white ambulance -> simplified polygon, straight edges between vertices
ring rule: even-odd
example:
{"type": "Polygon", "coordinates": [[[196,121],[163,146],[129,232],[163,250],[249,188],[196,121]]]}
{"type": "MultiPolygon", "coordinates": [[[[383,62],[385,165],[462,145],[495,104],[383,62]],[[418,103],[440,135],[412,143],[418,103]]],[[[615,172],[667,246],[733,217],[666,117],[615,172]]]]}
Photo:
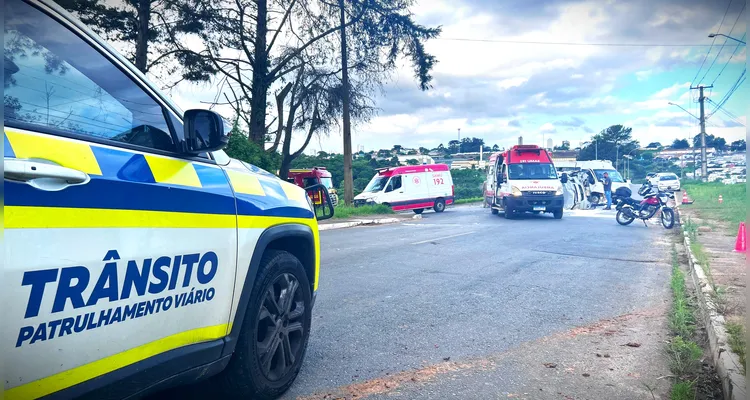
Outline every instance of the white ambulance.
{"type": "Polygon", "coordinates": [[[492,214],[498,214],[501,210],[505,217],[510,219],[522,212],[552,213],[556,219],[561,219],[563,215],[564,201],[562,184],[566,182],[567,178],[560,179],[551,158],[546,150],[535,145],[517,145],[504,152],[492,154],[490,158],[485,185],[485,200],[491,207],[492,214]]]}
{"type": "Polygon", "coordinates": [[[445,164],[431,164],[415,166],[404,166],[380,169],[368,184],[362,193],[354,198],[354,205],[359,206],[369,204],[386,204],[395,211],[412,210],[417,214],[421,214],[426,209],[432,209],[436,212],[443,212],[446,206],[454,203],[454,186],[449,166],[445,164]]]}
{"type": "MultiPolygon", "coordinates": [[[[114,49],[50,0],[4,0],[4,258],[0,294],[3,312],[0,327],[0,359],[4,399],[69,398],[113,399],[141,397],[168,386],[214,377],[213,398],[272,398],[288,390],[302,366],[311,327],[311,313],[317,289],[320,265],[320,241],[314,207],[304,190],[250,164],[229,158],[221,149],[229,139],[222,117],[209,110],[180,110],[114,49]]],[[[333,210],[326,190],[322,190],[328,210],[333,210]]]]}

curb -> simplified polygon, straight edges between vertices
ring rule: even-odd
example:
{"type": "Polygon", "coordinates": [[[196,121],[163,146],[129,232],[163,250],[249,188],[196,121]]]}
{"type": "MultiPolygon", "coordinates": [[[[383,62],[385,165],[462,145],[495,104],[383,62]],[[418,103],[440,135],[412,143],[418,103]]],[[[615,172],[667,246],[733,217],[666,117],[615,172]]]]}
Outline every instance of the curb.
{"type": "Polygon", "coordinates": [[[738,356],[732,352],[728,344],[728,337],[725,325],[725,318],[717,312],[713,299],[714,289],[692,251],[690,245],[691,241],[686,231],[682,230],[686,251],[688,255],[690,274],[695,287],[700,292],[698,296],[700,306],[703,312],[705,326],[708,336],[709,347],[713,362],[722,383],[722,389],[726,400],[743,400],[747,399],[745,376],[741,372],[741,364],[738,356]]]}
{"type": "Polygon", "coordinates": [[[386,224],[398,222],[401,220],[398,218],[383,218],[381,219],[361,219],[338,223],[324,224],[319,225],[318,229],[320,231],[346,228],[363,225],[369,225],[386,224]]]}

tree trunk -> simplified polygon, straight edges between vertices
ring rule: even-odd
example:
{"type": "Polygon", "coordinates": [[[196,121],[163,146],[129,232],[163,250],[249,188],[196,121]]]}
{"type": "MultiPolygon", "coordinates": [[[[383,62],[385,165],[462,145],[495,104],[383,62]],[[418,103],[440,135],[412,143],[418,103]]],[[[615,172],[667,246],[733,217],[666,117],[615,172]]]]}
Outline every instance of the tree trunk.
{"type": "Polygon", "coordinates": [[[343,106],[343,151],[344,183],[344,201],[346,205],[351,205],[353,201],[353,183],[352,160],[351,132],[350,117],[350,91],[348,75],[348,69],[345,14],[344,0],[338,0],[340,11],[342,68],[342,78],[343,94],[342,98],[343,106]]]}
{"type": "Polygon", "coordinates": [[[135,67],[145,74],[147,71],[148,45],[148,39],[151,5],[150,0],[138,0],[137,14],[138,22],[138,27],[135,54],[135,67]]]}
{"type": "Polygon", "coordinates": [[[266,132],[265,125],[266,109],[268,86],[268,59],[266,51],[268,27],[267,0],[257,0],[257,18],[253,60],[254,61],[251,87],[252,99],[251,97],[250,139],[264,149],[264,145],[266,132]]]}

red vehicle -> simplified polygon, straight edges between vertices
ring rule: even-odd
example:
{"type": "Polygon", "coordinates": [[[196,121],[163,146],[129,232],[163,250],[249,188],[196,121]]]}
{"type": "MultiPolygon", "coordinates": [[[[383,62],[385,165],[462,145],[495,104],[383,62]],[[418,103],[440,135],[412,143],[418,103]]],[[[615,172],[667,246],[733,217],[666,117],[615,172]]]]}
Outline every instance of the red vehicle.
{"type": "MultiPolygon", "coordinates": [[[[329,196],[334,206],[338,204],[338,199],[335,188],[333,186],[331,173],[324,167],[314,167],[310,169],[291,169],[288,174],[287,181],[303,188],[307,188],[317,184],[321,184],[328,188],[329,196]]],[[[314,204],[321,204],[322,200],[320,194],[315,192],[309,194],[314,204]]]]}

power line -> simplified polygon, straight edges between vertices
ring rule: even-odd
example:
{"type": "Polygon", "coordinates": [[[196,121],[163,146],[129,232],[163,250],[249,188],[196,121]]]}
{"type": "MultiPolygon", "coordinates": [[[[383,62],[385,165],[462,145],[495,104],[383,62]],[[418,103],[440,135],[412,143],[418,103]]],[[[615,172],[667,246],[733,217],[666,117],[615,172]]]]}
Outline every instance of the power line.
{"type": "MultiPolygon", "coordinates": [[[[726,44],[729,39],[725,38],[724,42],[719,49],[714,59],[699,82],[697,83],[699,84],[703,81],[715,63],[718,59],[720,55],[722,50],[726,44]]],[[[735,21],[727,36],[731,36],[732,33],[745,9],[745,5],[744,4],[735,21]]],[[[721,27],[720,25],[719,30],[720,32],[721,27]]],[[[723,18],[722,21],[723,24],[723,18]]],[[[731,0],[730,3],[731,5],[731,0]]],[[[726,12],[725,15],[726,17],[726,12]]]]}
{"type": "MultiPolygon", "coordinates": [[[[733,121],[745,127],[746,125],[740,121],[738,117],[729,111],[722,107],[721,107],[717,110],[721,111],[728,117],[733,121]]],[[[709,99],[707,99],[710,103],[716,105],[716,103],[709,99]]]]}
{"type": "MultiPolygon", "coordinates": [[[[712,86],[721,75],[731,61],[734,56],[740,48],[742,43],[738,43],[733,52],[730,56],[729,58],[722,68],[719,73],[714,79],[711,84],[712,86]]],[[[744,41],[746,37],[746,33],[742,35],[742,40],[744,41]]]]}
{"type": "Polygon", "coordinates": [[[453,41],[469,42],[492,43],[519,44],[552,45],[579,46],[599,46],[622,47],[705,47],[710,45],[702,44],[688,44],[684,43],[680,44],[676,43],[593,43],[571,42],[558,42],[536,41],[507,40],[497,39],[483,39],[461,38],[436,38],[432,40],[453,41]]]}
{"type": "MultiPolygon", "coordinates": [[[[692,87],[694,83],[701,71],[707,59],[716,40],[716,36],[714,36],[707,52],[699,68],[691,82],[690,86],[692,87]]],[[[728,4],[723,17],[722,18],[719,29],[720,30],[724,20],[727,14],[732,2],[732,0],[730,0],[729,4],[728,4]]]]}
{"type": "Polygon", "coordinates": [[[716,110],[722,107],[728,100],[732,95],[741,85],[744,82],[746,73],[746,67],[741,74],[738,79],[727,92],[718,103],[712,112],[710,113],[711,115],[716,112],[716,110]]]}

